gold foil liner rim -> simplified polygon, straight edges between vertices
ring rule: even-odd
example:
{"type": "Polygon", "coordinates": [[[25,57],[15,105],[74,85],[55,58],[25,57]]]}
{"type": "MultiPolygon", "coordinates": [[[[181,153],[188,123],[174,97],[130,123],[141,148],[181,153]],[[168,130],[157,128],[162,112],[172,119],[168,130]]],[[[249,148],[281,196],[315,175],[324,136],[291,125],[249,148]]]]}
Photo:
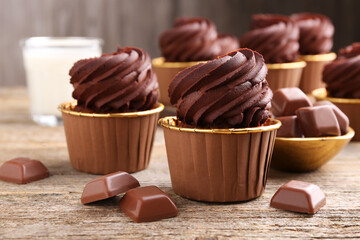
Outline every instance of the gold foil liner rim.
{"type": "Polygon", "coordinates": [[[266,64],[267,68],[270,69],[293,69],[304,68],[306,66],[306,62],[301,60],[299,60],[295,62],[286,63],[282,63],[266,64]]]}
{"type": "Polygon", "coordinates": [[[281,124],[282,123],[278,120],[274,119],[270,119],[270,125],[257,127],[244,128],[240,128],[218,129],[204,129],[194,128],[178,127],[177,124],[177,118],[174,116],[168,116],[170,117],[166,117],[159,119],[158,124],[165,128],[172,130],[183,132],[200,133],[224,134],[238,134],[255,133],[259,132],[270,131],[280,128],[281,124]]]}
{"type": "Polygon", "coordinates": [[[339,103],[356,104],[360,104],[360,100],[359,98],[355,99],[341,98],[327,97],[327,90],[324,88],[320,88],[313,90],[311,94],[318,100],[327,100],[335,103],[339,103]]]}
{"type": "Polygon", "coordinates": [[[289,142],[299,141],[300,142],[307,142],[311,141],[318,142],[329,140],[346,139],[351,139],[355,134],[355,132],[353,128],[349,127],[349,129],[348,133],[345,134],[340,136],[335,136],[317,137],[307,137],[301,138],[283,137],[276,137],[276,141],[289,142]]]}
{"type": "Polygon", "coordinates": [[[202,61],[184,62],[166,62],[164,57],[160,57],[152,59],[152,63],[153,67],[171,68],[185,68],[193,66],[197,64],[206,62],[207,61],[202,61]]]}
{"type": "Polygon", "coordinates": [[[308,55],[300,55],[300,59],[301,59],[308,62],[314,62],[329,61],[333,61],[337,57],[336,53],[332,52],[324,54],[308,55]]]}
{"type": "Polygon", "coordinates": [[[71,110],[69,109],[73,109],[77,104],[77,100],[73,100],[73,101],[63,103],[58,106],[58,110],[63,113],[69,114],[70,115],[88,117],[136,117],[149,115],[161,112],[164,108],[164,105],[158,102],[155,106],[155,107],[149,110],[133,112],[119,113],[108,113],[104,114],[94,113],[87,113],[79,112],[71,110]]]}

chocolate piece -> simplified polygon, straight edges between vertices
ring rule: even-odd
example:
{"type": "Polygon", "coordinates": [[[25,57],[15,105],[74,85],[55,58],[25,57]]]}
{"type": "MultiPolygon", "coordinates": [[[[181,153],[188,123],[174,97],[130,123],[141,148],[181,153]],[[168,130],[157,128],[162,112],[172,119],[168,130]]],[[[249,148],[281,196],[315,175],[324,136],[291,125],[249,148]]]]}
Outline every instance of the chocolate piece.
{"type": "Polygon", "coordinates": [[[277,208],[290,211],[306,213],[313,214],[326,204],[326,198],[324,194],[320,188],[316,185],[309,183],[300,181],[292,180],[279,188],[272,198],[270,204],[271,207],[277,208]]]}
{"type": "Polygon", "coordinates": [[[337,106],[329,101],[325,100],[323,101],[321,101],[314,103],[314,106],[322,106],[327,105],[331,107],[333,111],[334,112],[339,124],[341,132],[342,135],[348,133],[349,129],[349,119],[346,115],[346,114],[341,111],[337,106]]]}
{"type": "Polygon", "coordinates": [[[105,199],[112,197],[125,192],[129,190],[140,186],[139,182],[131,175],[125,172],[120,171],[114,173],[102,176],[94,179],[88,183],[86,185],[84,189],[82,194],[81,199],[82,204],[85,204],[105,199]]]}
{"type": "Polygon", "coordinates": [[[331,107],[327,106],[318,106],[316,107],[307,107],[299,108],[296,112],[297,117],[305,137],[310,137],[331,136],[339,136],[341,132],[340,131],[340,127],[337,119],[331,107]]]}
{"type": "Polygon", "coordinates": [[[280,121],[281,121],[282,125],[281,126],[277,131],[277,137],[301,137],[303,136],[300,125],[298,124],[296,115],[292,115],[294,116],[287,116],[277,117],[276,119],[280,121]]]}
{"type": "Polygon", "coordinates": [[[312,104],[309,98],[298,88],[283,88],[275,91],[274,94],[272,101],[272,106],[271,110],[274,115],[277,116],[286,116],[295,115],[295,112],[298,108],[312,106],[312,104]]]}
{"type": "Polygon", "coordinates": [[[16,158],[5,162],[0,168],[0,180],[21,184],[25,184],[34,181],[49,177],[49,172],[47,168],[39,161],[20,157],[22,158],[16,158]]]}
{"type": "Polygon", "coordinates": [[[120,201],[119,205],[122,210],[126,214],[135,222],[144,222],[155,221],[163,219],[177,216],[178,212],[177,207],[168,195],[155,186],[148,186],[144,187],[141,187],[129,190],[120,201]]]}

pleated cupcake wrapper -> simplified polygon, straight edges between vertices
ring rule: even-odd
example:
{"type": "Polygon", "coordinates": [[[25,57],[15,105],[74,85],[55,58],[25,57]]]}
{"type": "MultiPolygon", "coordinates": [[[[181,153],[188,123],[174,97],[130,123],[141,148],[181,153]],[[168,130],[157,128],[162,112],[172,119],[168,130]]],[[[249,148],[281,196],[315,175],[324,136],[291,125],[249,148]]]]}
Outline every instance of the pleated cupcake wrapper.
{"type": "Polygon", "coordinates": [[[307,55],[306,55],[299,57],[305,61],[306,61],[306,66],[303,70],[300,83],[300,89],[306,93],[311,93],[311,91],[315,89],[324,87],[325,85],[322,80],[322,73],[325,65],[327,64],[336,58],[336,54],[334,53],[327,53],[329,54],[307,55]]]}
{"type": "Polygon", "coordinates": [[[153,68],[156,74],[158,79],[160,95],[159,100],[164,104],[168,106],[171,106],[170,100],[168,94],[168,89],[171,82],[177,73],[178,73],[186,68],[197,64],[201,62],[165,62],[165,59],[162,57],[159,58],[156,58],[152,60],[152,62],[153,68]]]}
{"type": "Polygon", "coordinates": [[[302,72],[306,64],[304,61],[297,61],[299,62],[286,63],[270,64],[266,64],[268,68],[268,73],[266,77],[267,80],[271,89],[274,91],[281,88],[295,87],[299,87],[301,78],[302,72]]]}
{"type": "MultiPolygon", "coordinates": [[[[80,115],[76,112],[62,111],[62,114],[66,137],[69,155],[72,166],[79,171],[96,174],[107,174],[117,171],[136,172],[147,168],[150,160],[150,156],[154,139],[159,113],[164,107],[161,105],[149,114],[141,114],[137,117],[135,113],[128,113],[128,116],[121,116],[121,114],[100,114],[91,117],[92,114],[84,114],[80,115]]],[[[145,111],[138,113],[144,113],[145,111]]]]}
{"type": "Polygon", "coordinates": [[[183,197],[199,201],[214,202],[230,202],[250,200],[260,196],[263,192],[266,184],[276,132],[280,124],[271,130],[255,132],[230,133],[223,131],[218,131],[211,133],[200,130],[197,132],[191,130],[186,132],[167,127],[160,123],[164,128],[164,133],[172,185],[174,192],[183,197]]]}
{"type": "Polygon", "coordinates": [[[339,98],[327,97],[327,92],[325,88],[320,88],[313,91],[312,94],[315,97],[317,101],[326,100],[327,100],[335,104],[341,110],[346,114],[349,119],[350,123],[349,125],[353,128],[355,132],[355,136],[353,137],[351,141],[360,141],[360,99],[353,99],[339,98]]]}

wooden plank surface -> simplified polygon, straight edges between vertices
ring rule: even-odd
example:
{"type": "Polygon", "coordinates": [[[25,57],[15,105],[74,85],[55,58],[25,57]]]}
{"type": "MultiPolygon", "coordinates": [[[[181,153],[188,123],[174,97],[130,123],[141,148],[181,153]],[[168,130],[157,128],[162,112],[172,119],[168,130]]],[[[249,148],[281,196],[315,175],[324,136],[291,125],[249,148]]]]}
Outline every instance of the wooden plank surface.
{"type": "Polygon", "coordinates": [[[96,176],[79,172],[71,168],[68,158],[63,127],[48,128],[34,125],[28,116],[28,100],[25,88],[1,88],[0,94],[0,164],[14,157],[25,156],[41,160],[51,172],[50,178],[24,185],[19,185],[0,181],[0,239],[25,238],[47,239],[52,238],[92,239],[109,238],[134,239],[184,239],[267,238],[271,239],[288,238],[308,239],[325,238],[360,238],[360,143],[351,143],[336,157],[316,172],[304,174],[292,174],[275,171],[271,171],[264,194],[257,199],[245,203],[219,204],[202,203],[185,199],[172,192],[162,130],[158,129],[149,168],[133,175],[140,181],[141,185],[156,185],[169,194],[175,202],[179,209],[178,217],[155,222],[138,224],[131,221],[118,207],[120,196],[87,206],[81,205],[80,198],[84,185],[96,176]],[[319,185],[327,196],[327,205],[313,216],[277,210],[269,207],[269,201],[279,186],[292,179],[303,180],[319,185]]]}
{"type": "Polygon", "coordinates": [[[358,10],[360,6],[360,0],[308,0],[294,1],[274,0],[270,1],[260,0],[197,0],[193,1],[185,0],[100,0],[0,0],[0,85],[26,85],[25,76],[22,64],[21,48],[19,46],[20,39],[35,36],[78,36],[99,37],[105,39],[104,52],[110,52],[115,50],[117,45],[128,46],[136,46],[144,49],[149,52],[152,57],[160,56],[160,50],[158,46],[158,38],[161,33],[172,25],[174,18],[182,16],[202,16],[207,17],[214,21],[219,31],[235,35],[239,37],[248,30],[251,15],[258,13],[270,13],[289,14],[305,11],[323,13],[331,18],[336,28],[334,46],[334,51],[355,41],[360,41],[360,33],[359,29],[360,17],[358,10]]]}

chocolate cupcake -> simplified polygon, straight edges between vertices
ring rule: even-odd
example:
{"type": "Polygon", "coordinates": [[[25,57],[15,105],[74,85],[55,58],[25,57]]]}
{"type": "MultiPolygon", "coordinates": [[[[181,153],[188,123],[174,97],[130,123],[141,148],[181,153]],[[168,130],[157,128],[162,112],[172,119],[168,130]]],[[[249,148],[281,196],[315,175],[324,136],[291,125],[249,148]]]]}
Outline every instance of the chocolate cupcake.
{"type": "Polygon", "coordinates": [[[326,89],[322,88],[313,91],[313,95],[319,100],[327,100],[333,103],[341,109],[348,117],[350,121],[350,125],[355,129],[355,136],[352,141],[360,141],[360,66],[360,43],[354,43],[350,46],[339,50],[337,59],[325,66],[323,73],[323,80],[326,85],[326,89]]]}
{"type": "Polygon", "coordinates": [[[278,120],[269,119],[269,110],[271,103],[272,93],[265,78],[267,73],[267,68],[261,55],[249,49],[239,49],[209,62],[196,65],[186,69],[176,75],[170,85],[169,90],[170,101],[177,108],[177,117],[167,117],[159,120],[159,124],[164,127],[165,140],[172,184],[174,192],[184,197],[200,201],[217,202],[223,202],[244,201],[255,198],[261,195],[265,187],[276,131],[281,126],[278,120]]]}
{"type": "Polygon", "coordinates": [[[105,54],[97,58],[86,59],[76,62],[70,71],[71,81],[74,87],[73,96],[77,101],[60,104],[59,109],[62,113],[71,164],[76,169],[86,172],[98,174],[106,174],[117,171],[135,172],[146,168],[148,165],[159,112],[163,110],[163,105],[157,103],[158,95],[158,85],[156,76],[152,69],[149,55],[143,49],[128,47],[119,48],[117,52],[110,54],[105,54]]]}
{"type": "Polygon", "coordinates": [[[152,63],[155,71],[159,78],[160,97],[160,101],[170,106],[170,103],[167,94],[167,90],[172,78],[180,71],[186,68],[197,64],[201,61],[207,61],[215,58],[228,52],[239,48],[239,44],[236,38],[230,35],[223,34],[219,36],[215,24],[207,18],[179,18],[175,20],[173,27],[163,32],[159,38],[159,43],[163,57],[153,59],[152,63]]]}
{"type": "Polygon", "coordinates": [[[299,49],[299,29],[297,26],[289,17],[281,15],[265,14],[252,15],[251,25],[250,23],[251,30],[243,35],[240,39],[240,45],[257,51],[263,55],[269,71],[267,78],[271,89],[274,90],[285,87],[297,87],[299,86],[302,70],[305,66],[305,61],[298,61],[299,49]]]}
{"type": "Polygon", "coordinates": [[[300,84],[300,88],[306,93],[309,93],[313,90],[324,86],[322,79],[322,72],[325,65],[336,58],[336,54],[331,51],[333,44],[334,27],[330,19],[324,15],[311,13],[300,13],[291,15],[291,19],[296,23],[300,30],[300,37],[299,41],[300,45],[300,59],[304,60],[307,64],[303,72],[300,84]]]}

